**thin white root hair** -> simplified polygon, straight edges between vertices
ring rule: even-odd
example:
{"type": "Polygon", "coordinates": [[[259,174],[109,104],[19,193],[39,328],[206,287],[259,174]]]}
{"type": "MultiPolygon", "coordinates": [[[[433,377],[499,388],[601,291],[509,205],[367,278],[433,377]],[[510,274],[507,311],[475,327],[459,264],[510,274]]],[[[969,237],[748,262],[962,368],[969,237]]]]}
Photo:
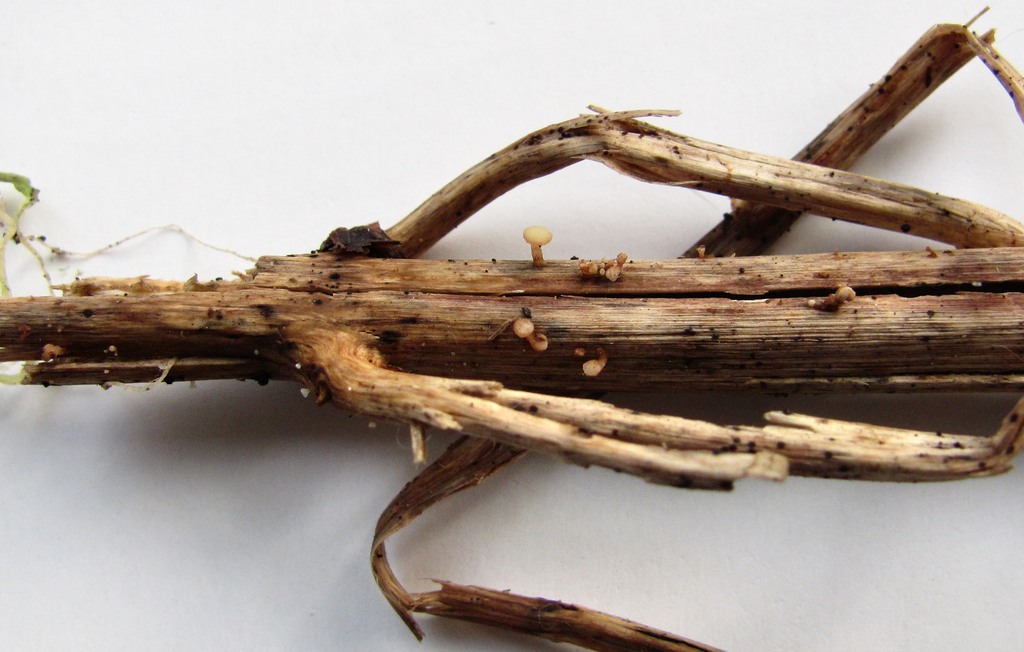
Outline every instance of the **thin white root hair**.
{"type": "Polygon", "coordinates": [[[62,258],[76,258],[87,259],[103,254],[128,243],[154,233],[178,233],[193,242],[208,249],[229,255],[251,262],[256,262],[257,258],[249,256],[228,248],[218,246],[204,241],[177,224],[169,224],[161,226],[148,228],[124,237],[116,241],[91,251],[77,252],[53,245],[37,236],[29,236],[30,239],[37,241],[55,257],[62,258]]]}

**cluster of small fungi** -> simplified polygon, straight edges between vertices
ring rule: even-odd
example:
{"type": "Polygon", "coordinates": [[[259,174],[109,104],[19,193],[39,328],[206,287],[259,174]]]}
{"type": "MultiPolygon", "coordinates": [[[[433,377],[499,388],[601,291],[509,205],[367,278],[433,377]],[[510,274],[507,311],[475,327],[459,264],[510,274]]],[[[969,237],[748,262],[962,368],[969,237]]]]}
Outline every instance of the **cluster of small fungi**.
{"type": "MultiPolygon", "coordinates": [[[[596,261],[580,260],[579,265],[579,271],[582,278],[603,278],[613,283],[620,278],[625,264],[628,260],[628,255],[621,251],[613,260],[603,259],[596,261]]],[[[534,267],[544,267],[544,260],[542,250],[543,245],[550,243],[553,238],[552,232],[545,227],[536,225],[525,228],[523,232],[523,238],[530,245],[533,263],[534,267]]]]}
{"type": "Polygon", "coordinates": [[[579,266],[580,275],[584,278],[589,278],[602,277],[610,282],[614,282],[620,278],[624,266],[628,259],[628,255],[621,251],[614,260],[603,259],[599,261],[580,261],[579,266]]]}
{"type": "MultiPolygon", "coordinates": [[[[547,350],[549,342],[548,337],[537,331],[530,310],[524,307],[521,316],[511,321],[511,329],[515,336],[528,342],[533,350],[539,352],[547,350]]],[[[628,258],[627,253],[620,253],[613,261],[603,260],[599,262],[591,261],[581,261],[579,267],[581,276],[585,278],[603,277],[612,283],[618,279],[628,258]]],[[[552,240],[553,236],[550,230],[542,226],[532,226],[526,228],[523,233],[524,240],[530,245],[534,267],[543,267],[544,260],[541,248],[552,240]]],[[[596,351],[597,357],[586,361],[582,366],[582,373],[590,378],[601,373],[608,361],[607,352],[599,346],[596,351]]],[[[577,357],[586,357],[586,351],[582,346],[573,351],[577,357]]],[[[497,336],[510,322],[506,322],[504,326],[491,337],[497,336]]]]}
{"type": "MultiPolygon", "coordinates": [[[[547,350],[549,343],[547,336],[537,331],[529,310],[524,308],[523,315],[510,321],[513,334],[518,338],[526,340],[534,351],[541,352],[547,350]]],[[[582,366],[582,371],[585,376],[594,377],[601,373],[608,361],[607,352],[601,347],[597,347],[596,352],[597,357],[586,361],[582,366]]],[[[586,349],[582,347],[577,347],[574,351],[575,357],[586,357],[586,349]]],[[[506,327],[510,323],[506,321],[506,327]]]]}

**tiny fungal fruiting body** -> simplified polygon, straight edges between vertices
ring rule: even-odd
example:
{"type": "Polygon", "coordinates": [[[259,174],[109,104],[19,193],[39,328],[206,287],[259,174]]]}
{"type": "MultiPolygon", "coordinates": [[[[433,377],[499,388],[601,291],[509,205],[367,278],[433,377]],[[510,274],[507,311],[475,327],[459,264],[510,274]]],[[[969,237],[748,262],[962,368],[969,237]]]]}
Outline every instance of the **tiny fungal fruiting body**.
{"type": "Polygon", "coordinates": [[[579,271],[582,278],[603,278],[610,282],[616,282],[621,276],[624,266],[628,259],[628,255],[624,252],[620,252],[614,260],[603,259],[599,261],[590,261],[584,260],[579,262],[579,271]]]}
{"type": "Polygon", "coordinates": [[[527,340],[533,350],[538,351],[543,351],[547,349],[549,342],[547,336],[541,333],[536,332],[534,324],[532,320],[526,317],[520,317],[512,322],[512,329],[514,334],[521,339],[527,340]]]}
{"type": "Polygon", "coordinates": [[[47,361],[51,361],[66,354],[66,349],[58,344],[48,343],[43,346],[41,354],[41,359],[47,361]]]}
{"type": "Polygon", "coordinates": [[[808,307],[815,309],[830,312],[837,311],[843,304],[851,302],[856,297],[856,293],[850,286],[842,285],[837,288],[835,292],[822,299],[808,299],[808,307]]]}
{"type": "Polygon", "coordinates": [[[553,235],[551,231],[545,227],[536,225],[525,228],[523,232],[523,239],[530,245],[533,263],[534,266],[541,267],[544,265],[544,260],[541,247],[551,242],[553,235]]]}
{"type": "Polygon", "coordinates": [[[586,361],[582,366],[583,375],[590,377],[595,377],[601,373],[608,361],[608,357],[607,352],[601,347],[597,347],[597,358],[586,361]]]}

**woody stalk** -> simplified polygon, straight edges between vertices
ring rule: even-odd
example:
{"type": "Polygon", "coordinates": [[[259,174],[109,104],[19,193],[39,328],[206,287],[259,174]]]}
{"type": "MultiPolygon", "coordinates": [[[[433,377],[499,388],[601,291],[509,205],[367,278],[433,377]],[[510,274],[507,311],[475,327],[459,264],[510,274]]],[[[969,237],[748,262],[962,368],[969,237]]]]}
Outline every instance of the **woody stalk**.
{"type": "MultiPolygon", "coordinates": [[[[261,257],[240,280],[158,282],[145,278],[89,278],[59,288],[61,296],[0,298],[0,362],[25,361],[20,383],[42,385],[145,383],[232,378],[299,382],[319,403],[407,424],[421,458],[423,432],[431,427],[469,434],[414,480],[380,517],[372,563],[386,597],[418,636],[413,611],[484,622],[598,649],[711,649],[698,643],[559,602],[541,617],[532,598],[445,583],[436,593],[406,593],[386,562],[385,540],[430,505],[481,480],[531,450],[573,463],[602,466],[670,486],[725,490],[742,477],[782,480],[789,474],[868,480],[948,480],[1005,472],[1021,445],[1024,402],[1018,403],[994,437],[923,432],[772,412],[761,427],[721,425],[678,417],[636,413],[582,396],[624,389],[662,391],[702,389],[826,392],[1023,389],[1024,365],[1005,349],[1024,350],[1024,225],[983,205],[844,170],[945,79],[976,55],[993,70],[1024,116],[1022,77],[992,48],[993,33],[977,36],[966,26],[944,25],[933,28],[878,82],[792,161],[745,151],[670,132],[641,120],[668,111],[611,111],[600,109],[529,134],[459,176],[396,225],[338,229],[312,254],[261,257]],[[634,260],[613,250],[605,262],[544,260],[542,247],[551,234],[534,234],[520,261],[425,261],[416,258],[480,208],[513,187],[583,160],[594,160],[635,179],[727,195],[734,199],[732,214],[681,259],[662,261],[634,260]],[[755,257],[803,211],[942,241],[948,247],[908,252],[755,257]]],[[[4,243],[31,243],[6,213],[4,243]]]]}

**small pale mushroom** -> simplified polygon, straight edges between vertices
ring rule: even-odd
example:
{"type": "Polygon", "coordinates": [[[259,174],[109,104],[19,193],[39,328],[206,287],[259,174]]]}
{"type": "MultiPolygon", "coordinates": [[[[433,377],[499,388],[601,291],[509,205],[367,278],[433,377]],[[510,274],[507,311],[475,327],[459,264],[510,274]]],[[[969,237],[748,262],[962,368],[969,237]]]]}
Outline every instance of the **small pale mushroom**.
{"type": "Polygon", "coordinates": [[[62,346],[52,343],[47,343],[42,347],[41,358],[46,361],[51,361],[66,354],[66,349],[62,346]]]}
{"type": "Polygon", "coordinates": [[[843,304],[853,301],[856,297],[856,292],[850,286],[842,285],[837,288],[835,292],[822,299],[812,299],[808,300],[808,306],[814,309],[831,312],[837,311],[843,304]]]}
{"type": "Polygon", "coordinates": [[[526,339],[535,351],[545,351],[548,347],[548,339],[545,335],[536,332],[534,323],[529,319],[525,317],[519,317],[512,324],[512,330],[515,335],[521,339],[526,339]]]}
{"type": "Polygon", "coordinates": [[[588,278],[598,276],[601,268],[597,262],[593,261],[587,261],[583,260],[578,264],[581,277],[588,278]]]}
{"type": "Polygon", "coordinates": [[[836,290],[835,295],[837,301],[843,303],[851,301],[856,297],[856,293],[850,286],[841,286],[836,290]]]}
{"type": "Polygon", "coordinates": [[[534,267],[542,267],[544,263],[541,247],[551,242],[553,236],[551,231],[546,227],[534,225],[526,228],[523,232],[523,238],[531,247],[533,263],[534,267]]]}
{"type": "Polygon", "coordinates": [[[582,366],[583,375],[590,377],[594,377],[600,374],[608,361],[608,357],[606,351],[602,348],[598,346],[597,351],[598,358],[586,361],[582,366]]]}

